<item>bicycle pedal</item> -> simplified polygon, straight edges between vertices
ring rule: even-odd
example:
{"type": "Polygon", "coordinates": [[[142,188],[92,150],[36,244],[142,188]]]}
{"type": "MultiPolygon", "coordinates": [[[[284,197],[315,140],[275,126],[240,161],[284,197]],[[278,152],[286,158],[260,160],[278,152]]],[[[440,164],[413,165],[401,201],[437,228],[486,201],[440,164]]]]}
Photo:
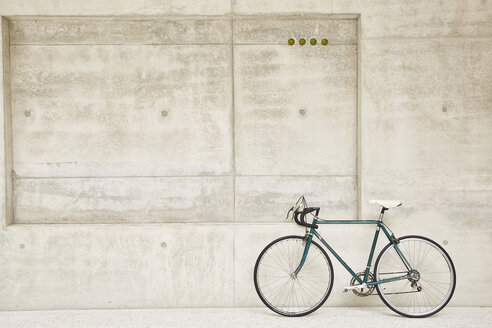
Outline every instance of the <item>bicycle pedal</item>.
{"type": "Polygon", "coordinates": [[[360,285],[344,287],[343,292],[345,293],[352,290],[357,289],[362,289],[367,287],[367,285],[368,284],[364,283],[360,285]]]}

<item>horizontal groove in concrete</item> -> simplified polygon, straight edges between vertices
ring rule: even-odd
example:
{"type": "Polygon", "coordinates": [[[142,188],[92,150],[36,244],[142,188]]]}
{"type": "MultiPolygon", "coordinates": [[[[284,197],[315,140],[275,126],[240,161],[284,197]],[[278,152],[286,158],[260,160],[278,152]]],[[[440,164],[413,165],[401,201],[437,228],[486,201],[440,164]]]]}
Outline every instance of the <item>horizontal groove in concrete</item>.
{"type": "Polygon", "coordinates": [[[35,20],[50,20],[54,19],[62,21],[65,20],[69,21],[74,20],[80,21],[89,19],[94,20],[117,20],[134,21],[157,20],[188,20],[192,19],[211,20],[237,20],[260,19],[291,20],[295,19],[302,20],[310,19],[341,20],[357,20],[361,14],[346,13],[334,14],[297,13],[280,13],[278,14],[235,14],[213,15],[188,15],[184,14],[178,15],[120,15],[84,15],[80,16],[66,15],[9,15],[3,16],[12,21],[35,20]]]}
{"type": "Polygon", "coordinates": [[[165,176],[46,176],[42,177],[38,176],[34,177],[26,176],[15,176],[15,179],[116,179],[120,178],[124,179],[135,178],[211,178],[234,177],[298,177],[354,177],[357,175],[291,175],[254,175],[228,174],[226,175],[183,175],[171,176],[173,175],[165,176]]]}
{"type": "MultiPolygon", "coordinates": [[[[59,43],[55,44],[39,43],[10,43],[10,45],[18,47],[23,46],[107,46],[139,46],[143,45],[152,46],[217,46],[223,45],[246,46],[273,46],[300,47],[300,45],[294,45],[292,46],[287,44],[273,43],[232,43],[228,42],[226,43],[59,43]]],[[[322,45],[318,44],[313,46],[307,44],[301,47],[307,48],[316,47],[325,47],[345,45],[357,45],[357,43],[340,43],[334,42],[327,45],[322,45]]]]}

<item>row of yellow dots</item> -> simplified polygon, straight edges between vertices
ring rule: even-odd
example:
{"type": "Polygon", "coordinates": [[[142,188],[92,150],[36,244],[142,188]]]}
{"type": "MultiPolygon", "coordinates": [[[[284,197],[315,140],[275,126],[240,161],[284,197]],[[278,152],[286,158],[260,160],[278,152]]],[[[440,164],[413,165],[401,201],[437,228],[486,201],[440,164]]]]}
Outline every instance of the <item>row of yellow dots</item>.
{"type": "MultiPolygon", "coordinates": [[[[305,45],[306,43],[306,39],[302,38],[300,38],[298,42],[299,42],[300,45],[305,45]]],[[[317,44],[317,40],[314,38],[310,39],[310,45],[315,45],[317,44]]],[[[290,45],[294,45],[295,44],[295,40],[292,38],[291,37],[288,41],[289,46],[290,45]]],[[[321,42],[322,45],[326,45],[328,44],[328,40],[325,38],[326,39],[322,39],[321,42]]]]}

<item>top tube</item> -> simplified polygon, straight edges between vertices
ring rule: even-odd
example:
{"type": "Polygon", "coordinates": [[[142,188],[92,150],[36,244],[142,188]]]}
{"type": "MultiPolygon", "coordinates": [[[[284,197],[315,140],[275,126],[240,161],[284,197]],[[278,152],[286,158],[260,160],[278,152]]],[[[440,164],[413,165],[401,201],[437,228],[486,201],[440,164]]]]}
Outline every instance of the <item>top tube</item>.
{"type": "Polygon", "coordinates": [[[377,224],[381,221],[375,220],[318,220],[317,219],[316,224],[377,224]]]}

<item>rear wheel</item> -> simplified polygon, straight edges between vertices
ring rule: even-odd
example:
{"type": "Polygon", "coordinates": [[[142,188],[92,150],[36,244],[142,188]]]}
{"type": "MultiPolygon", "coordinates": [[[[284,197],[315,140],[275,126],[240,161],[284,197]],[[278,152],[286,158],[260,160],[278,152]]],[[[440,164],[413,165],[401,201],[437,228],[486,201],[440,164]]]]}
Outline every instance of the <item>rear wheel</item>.
{"type": "Polygon", "coordinates": [[[333,285],[333,268],[330,260],[324,249],[312,240],[306,260],[300,272],[295,277],[294,272],[302,259],[305,247],[305,239],[300,236],[286,236],[272,242],[259,254],[254,270],[254,284],[259,297],[266,306],[276,313],[286,316],[303,316],[316,310],[327,300],[333,285]]]}
{"type": "Polygon", "coordinates": [[[382,301],[393,311],[406,317],[426,317],[437,313],[447,305],[454,292],[456,281],[456,274],[452,260],[443,248],[435,242],[427,238],[418,236],[406,236],[399,239],[397,246],[412,267],[411,272],[407,269],[392,243],[388,244],[380,253],[375,265],[375,280],[380,281],[410,274],[408,279],[375,285],[382,301]]]}

